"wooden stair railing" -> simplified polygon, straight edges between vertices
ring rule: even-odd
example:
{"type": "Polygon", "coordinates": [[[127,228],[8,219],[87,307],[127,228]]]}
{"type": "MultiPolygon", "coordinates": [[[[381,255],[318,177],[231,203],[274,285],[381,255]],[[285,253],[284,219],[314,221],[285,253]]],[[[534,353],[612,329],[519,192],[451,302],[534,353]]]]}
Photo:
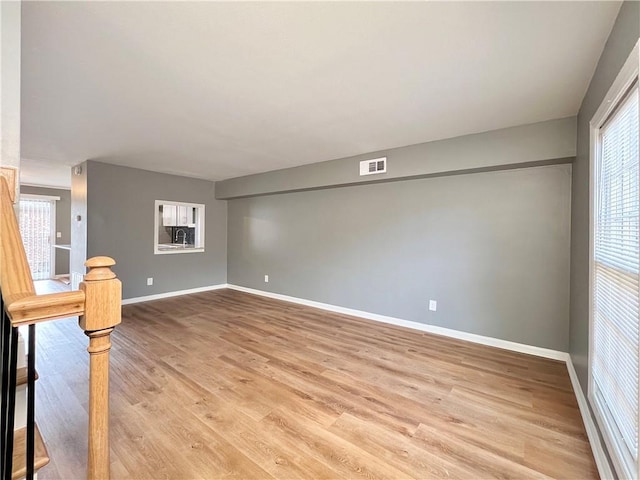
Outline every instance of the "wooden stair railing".
{"type": "Polygon", "coordinates": [[[121,321],[121,284],[110,268],[116,263],[110,257],[93,257],[84,264],[90,269],[77,291],[40,295],[36,294],[6,180],[0,176],[0,297],[2,320],[0,343],[2,350],[2,435],[0,448],[2,468],[2,480],[8,480],[22,474],[31,480],[37,467],[36,457],[41,458],[43,445],[34,421],[35,363],[35,326],[40,322],[79,315],[79,324],[89,338],[89,417],[87,479],[108,479],[110,458],[109,435],[109,368],[110,334],[121,321]],[[17,349],[18,327],[29,325],[29,350],[27,370],[27,421],[26,432],[14,432],[15,393],[17,378],[17,349]],[[24,444],[25,453],[23,465],[13,465],[18,444],[24,444]]]}

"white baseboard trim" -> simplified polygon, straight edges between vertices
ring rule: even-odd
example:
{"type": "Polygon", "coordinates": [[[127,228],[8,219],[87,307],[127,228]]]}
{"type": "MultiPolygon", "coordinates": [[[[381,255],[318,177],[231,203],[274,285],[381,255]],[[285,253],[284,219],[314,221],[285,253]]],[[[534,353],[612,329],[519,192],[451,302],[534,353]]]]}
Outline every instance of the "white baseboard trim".
{"type": "Polygon", "coordinates": [[[197,293],[219,289],[228,288],[228,284],[220,284],[190,289],[169,292],[138,297],[134,297],[122,300],[122,305],[126,305],[144,302],[172,297],[197,293]]]}
{"type": "Polygon", "coordinates": [[[570,357],[567,360],[567,368],[572,385],[587,434],[601,480],[608,480],[616,478],[611,469],[605,452],[599,437],[597,427],[591,415],[587,400],[580,385],[573,363],[570,357]]]}
{"type": "Polygon", "coordinates": [[[563,361],[567,361],[569,357],[568,353],[509,341],[494,338],[416,322],[338,306],[275,293],[229,284],[228,288],[248,293],[317,308],[385,323],[458,339],[517,352],[563,361]]]}

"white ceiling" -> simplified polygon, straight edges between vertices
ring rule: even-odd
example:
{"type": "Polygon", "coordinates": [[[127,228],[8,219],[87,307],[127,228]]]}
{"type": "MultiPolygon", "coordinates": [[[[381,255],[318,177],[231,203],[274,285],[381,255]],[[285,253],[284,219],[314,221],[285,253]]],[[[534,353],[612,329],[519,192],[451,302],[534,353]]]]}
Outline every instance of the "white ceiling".
{"type": "Polygon", "coordinates": [[[23,2],[22,47],[22,182],[69,185],[71,165],[91,159],[169,173],[218,180],[432,140],[576,115],[621,3],[617,2],[540,2],[301,3],[23,2]]]}

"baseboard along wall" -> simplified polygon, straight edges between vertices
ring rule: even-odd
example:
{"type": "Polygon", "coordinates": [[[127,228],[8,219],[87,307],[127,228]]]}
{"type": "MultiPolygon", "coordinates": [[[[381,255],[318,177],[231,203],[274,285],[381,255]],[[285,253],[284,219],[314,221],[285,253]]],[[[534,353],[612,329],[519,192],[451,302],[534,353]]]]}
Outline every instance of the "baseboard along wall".
{"type": "Polygon", "coordinates": [[[228,284],[219,284],[215,285],[195,288],[149,295],[145,296],[128,298],[122,300],[122,305],[127,305],[161,299],[197,293],[226,288],[230,288],[228,284]]]}
{"type": "Polygon", "coordinates": [[[586,398],[580,385],[572,360],[569,357],[566,362],[569,375],[583,421],[601,479],[604,480],[612,480],[616,478],[612,470],[606,453],[600,439],[597,427],[593,418],[586,398]]]}
{"type": "Polygon", "coordinates": [[[229,284],[228,288],[244,292],[317,308],[329,311],[358,317],[435,334],[495,347],[513,351],[562,361],[566,361],[569,357],[568,353],[499,339],[421,323],[344,307],[303,299],[275,293],[229,284]]]}

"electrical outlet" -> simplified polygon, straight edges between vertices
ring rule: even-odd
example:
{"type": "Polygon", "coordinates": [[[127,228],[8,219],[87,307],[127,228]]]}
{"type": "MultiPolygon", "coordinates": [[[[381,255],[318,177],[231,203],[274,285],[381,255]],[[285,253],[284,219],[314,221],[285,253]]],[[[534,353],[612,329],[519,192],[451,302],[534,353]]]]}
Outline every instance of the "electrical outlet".
{"type": "Polygon", "coordinates": [[[436,311],[437,309],[437,301],[435,300],[430,300],[429,303],[429,310],[432,311],[436,311]]]}
{"type": "Polygon", "coordinates": [[[269,275],[264,275],[264,282],[267,283],[269,282],[269,275]]]}
{"type": "Polygon", "coordinates": [[[62,232],[56,232],[56,238],[61,238],[62,236],[62,232]]]}
{"type": "Polygon", "coordinates": [[[147,280],[147,286],[152,286],[153,284],[153,277],[148,277],[147,280]]]}

